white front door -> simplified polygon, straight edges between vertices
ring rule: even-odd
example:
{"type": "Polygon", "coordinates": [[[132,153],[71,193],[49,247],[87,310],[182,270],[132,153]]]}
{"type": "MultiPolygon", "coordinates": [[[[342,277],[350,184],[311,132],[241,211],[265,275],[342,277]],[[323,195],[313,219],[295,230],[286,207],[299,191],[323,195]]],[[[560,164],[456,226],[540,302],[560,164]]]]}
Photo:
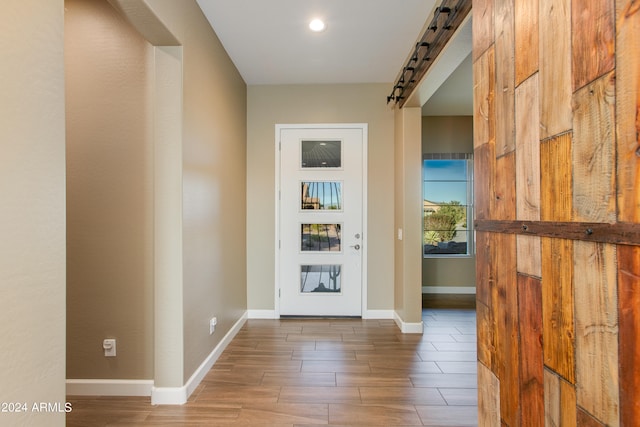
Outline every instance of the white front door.
{"type": "Polygon", "coordinates": [[[279,146],[279,194],[278,209],[279,251],[277,255],[277,291],[280,315],[347,316],[362,316],[364,232],[363,225],[365,187],[363,177],[366,170],[366,125],[331,125],[323,126],[278,125],[276,130],[279,146]]]}

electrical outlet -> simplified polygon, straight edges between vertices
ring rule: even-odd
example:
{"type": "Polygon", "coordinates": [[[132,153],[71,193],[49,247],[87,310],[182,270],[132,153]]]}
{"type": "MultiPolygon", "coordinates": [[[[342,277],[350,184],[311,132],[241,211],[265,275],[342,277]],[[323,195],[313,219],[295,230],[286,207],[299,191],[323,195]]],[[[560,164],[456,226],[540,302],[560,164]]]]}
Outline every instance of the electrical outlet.
{"type": "Polygon", "coordinates": [[[107,357],[115,357],[116,355],[116,340],[114,339],[105,339],[103,340],[103,344],[104,356],[107,357]]]}
{"type": "Polygon", "coordinates": [[[216,325],[217,325],[217,317],[214,317],[210,319],[209,328],[209,332],[211,336],[214,333],[216,325]]]}

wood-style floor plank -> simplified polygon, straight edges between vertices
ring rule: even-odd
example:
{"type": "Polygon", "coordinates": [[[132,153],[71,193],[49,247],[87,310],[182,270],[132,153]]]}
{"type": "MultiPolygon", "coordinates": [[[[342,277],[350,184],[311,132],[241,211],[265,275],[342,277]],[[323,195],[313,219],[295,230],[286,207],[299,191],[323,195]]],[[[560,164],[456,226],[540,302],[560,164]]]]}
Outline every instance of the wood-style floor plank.
{"type": "Polygon", "coordinates": [[[418,426],[422,425],[419,417],[414,405],[396,405],[388,404],[372,405],[332,404],[329,409],[329,424],[361,425],[376,426],[374,425],[395,426],[401,425],[408,426],[418,426]]]}
{"type": "Polygon", "coordinates": [[[418,353],[423,361],[460,361],[475,362],[477,359],[475,352],[470,352],[440,351],[432,350],[434,351],[419,351],[418,353]]]}
{"type": "Polygon", "coordinates": [[[327,373],[291,372],[277,372],[275,373],[265,373],[262,382],[265,385],[288,386],[302,386],[311,384],[319,386],[328,386],[326,387],[336,386],[336,373],[327,373]]]}
{"type": "Polygon", "coordinates": [[[456,406],[477,406],[478,398],[478,390],[474,388],[439,388],[438,390],[444,399],[447,405],[456,406]]]}
{"type": "Polygon", "coordinates": [[[224,403],[222,402],[241,403],[250,403],[254,402],[271,403],[277,403],[281,392],[281,386],[275,386],[264,385],[256,386],[234,386],[232,387],[224,385],[210,385],[203,388],[198,394],[196,400],[202,403],[211,402],[224,403]]]}
{"type": "Polygon", "coordinates": [[[406,375],[384,374],[366,374],[336,373],[336,384],[341,387],[346,386],[369,387],[411,387],[411,381],[406,375]]]}
{"type": "Polygon", "coordinates": [[[235,426],[303,427],[326,426],[476,426],[478,401],[476,363],[475,309],[426,309],[423,313],[425,334],[401,334],[393,320],[311,319],[248,320],[184,405],[151,405],[148,397],[68,397],[74,410],[67,415],[67,426],[76,427],[93,426],[235,426]]]}
{"type": "Polygon", "coordinates": [[[359,404],[363,402],[360,396],[360,391],[358,387],[345,387],[307,386],[285,386],[281,388],[279,400],[282,403],[322,403],[326,404],[333,403],[340,403],[359,404]]]}
{"type": "Polygon", "coordinates": [[[243,406],[239,414],[237,421],[253,425],[258,425],[263,424],[267,421],[278,423],[324,423],[328,418],[328,405],[324,404],[315,404],[303,403],[299,404],[279,403],[274,404],[259,404],[243,406]]]}
{"type": "Polygon", "coordinates": [[[378,404],[391,403],[421,405],[446,405],[445,401],[437,389],[433,388],[422,389],[413,387],[360,387],[360,393],[363,404],[378,404]]]}
{"type": "Polygon", "coordinates": [[[361,361],[340,361],[340,363],[328,363],[325,361],[310,360],[312,361],[303,361],[302,366],[302,372],[321,372],[328,373],[326,372],[341,373],[369,373],[372,371],[369,363],[361,361]]]}
{"type": "Polygon", "coordinates": [[[436,363],[443,373],[465,373],[477,374],[477,363],[469,361],[438,361],[436,363]]]}
{"type": "Polygon", "coordinates": [[[459,427],[474,427],[478,426],[478,420],[477,409],[472,406],[446,406],[442,407],[426,406],[416,406],[416,409],[422,421],[422,425],[429,426],[437,426],[442,427],[446,426],[459,427]]]}
{"type": "Polygon", "coordinates": [[[477,374],[446,374],[414,374],[410,375],[411,382],[413,383],[414,387],[426,387],[449,388],[477,388],[477,374]]]}
{"type": "Polygon", "coordinates": [[[403,374],[418,373],[441,373],[442,371],[434,361],[422,361],[416,362],[415,360],[407,361],[386,360],[372,360],[368,362],[372,373],[381,374],[394,374],[399,376],[403,374]]]}

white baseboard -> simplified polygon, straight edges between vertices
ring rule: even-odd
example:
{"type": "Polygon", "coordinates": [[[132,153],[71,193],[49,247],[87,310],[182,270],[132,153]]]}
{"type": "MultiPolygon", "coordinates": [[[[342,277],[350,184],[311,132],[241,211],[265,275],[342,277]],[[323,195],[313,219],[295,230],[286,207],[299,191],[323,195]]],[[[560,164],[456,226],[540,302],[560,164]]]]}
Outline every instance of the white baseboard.
{"type": "Polygon", "coordinates": [[[412,323],[404,322],[402,318],[394,311],[394,319],[397,325],[400,329],[402,333],[408,333],[422,334],[424,330],[424,326],[422,321],[416,323],[412,323]]]}
{"type": "Polygon", "coordinates": [[[220,356],[224,350],[231,342],[243,326],[247,319],[247,312],[245,312],[236,322],[226,334],[205,360],[189,379],[186,384],[187,392],[187,398],[192,394],[220,356]]]}
{"type": "Polygon", "coordinates": [[[474,286],[422,286],[422,294],[476,294],[476,287],[474,286]]]}
{"type": "MultiPolygon", "coordinates": [[[[393,310],[367,310],[363,312],[362,317],[364,319],[393,319],[394,317],[393,310]]],[[[248,310],[248,319],[278,319],[279,317],[274,310],[248,310]]]]}
{"type": "Polygon", "coordinates": [[[66,379],[66,394],[78,396],[151,396],[154,380],[131,380],[109,379],[66,379]]]}
{"type": "Polygon", "coordinates": [[[248,315],[248,319],[277,319],[278,317],[276,314],[275,310],[249,310],[247,311],[248,315]]]}
{"type": "Polygon", "coordinates": [[[186,403],[188,398],[187,389],[186,385],[179,387],[153,387],[151,395],[151,405],[180,405],[186,403]]]}
{"type": "Polygon", "coordinates": [[[247,312],[238,320],[184,385],[180,387],[154,387],[154,380],[126,380],[92,379],[66,379],[66,394],[81,396],[151,396],[151,404],[157,405],[168,404],[184,404],[214,364],[219,357],[247,320],[247,312]]]}
{"type": "Polygon", "coordinates": [[[362,316],[363,319],[394,319],[394,311],[392,310],[365,310],[362,316]]]}
{"type": "Polygon", "coordinates": [[[247,319],[247,311],[241,317],[232,327],[192,375],[183,387],[153,387],[151,395],[151,403],[159,405],[179,405],[184,404],[206,375],[220,356],[224,350],[243,326],[247,319]]]}

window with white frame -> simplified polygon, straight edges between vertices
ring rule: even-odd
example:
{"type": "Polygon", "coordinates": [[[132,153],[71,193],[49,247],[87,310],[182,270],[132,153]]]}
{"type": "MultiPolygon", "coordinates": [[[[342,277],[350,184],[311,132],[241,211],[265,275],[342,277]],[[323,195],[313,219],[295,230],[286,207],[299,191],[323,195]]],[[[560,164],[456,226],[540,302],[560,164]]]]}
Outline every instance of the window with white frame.
{"type": "Polygon", "coordinates": [[[430,153],[424,155],[423,163],[423,257],[461,256],[468,256],[473,254],[472,212],[473,200],[473,155],[468,153],[430,153]]]}

